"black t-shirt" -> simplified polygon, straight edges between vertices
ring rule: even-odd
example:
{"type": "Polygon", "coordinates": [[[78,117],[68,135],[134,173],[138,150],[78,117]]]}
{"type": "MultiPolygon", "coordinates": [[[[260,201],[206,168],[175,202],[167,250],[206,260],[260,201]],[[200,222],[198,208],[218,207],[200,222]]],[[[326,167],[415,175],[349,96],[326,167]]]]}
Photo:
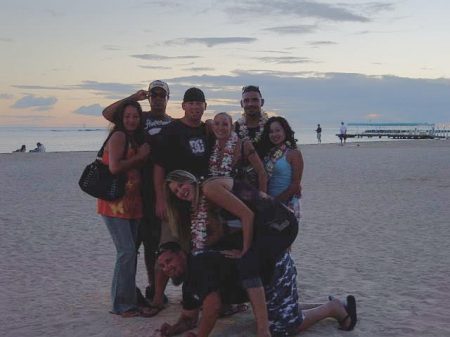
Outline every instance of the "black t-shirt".
{"type": "Polygon", "coordinates": [[[163,128],[159,134],[157,145],[154,147],[153,158],[154,162],[164,168],[167,173],[178,169],[188,171],[198,177],[205,176],[208,174],[208,169],[210,150],[212,142],[212,136],[207,135],[206,125],[203,123],[198,127],[191,127],[185,124],[180,120],[173,120],[170,124],[163,128]]]}
{"type": "MultiPolygon", "coordinates": [[[[151,154],[142,169],[142,191],[144,216],[147,218],[150,218],[154,216],[154,198],[153,175],[153,167],[154,165],[152,156],[151,154]]],[[[158,142],[157,139],[159,136],[161,129],[166,126],[172,122],[172,120],[169,116],[165,116],[161,119],[157,119],[150,115],[150,112],[148,112],[144,120],[144,128],[146,132],[146,140],[149,144],[151,149],[151,153],[153,153],[158,142]]]]}
{"type": "Polygon", "coordinates": [[[248,301],[246,291],[241,287],[236,264],[238,260],[226,258],[221,252],[222,250],[242,248],[242,237],[241,233],[236,233],[227,236],[214,245],[202,251],[198,251],[188,256],[188,262],[187,273],[182,288],[183,304],[183,309],[188,310],[198,309],[202,304],[205,297],[211,292],[218,291],[224,304],[242,303],[248,301]]]}

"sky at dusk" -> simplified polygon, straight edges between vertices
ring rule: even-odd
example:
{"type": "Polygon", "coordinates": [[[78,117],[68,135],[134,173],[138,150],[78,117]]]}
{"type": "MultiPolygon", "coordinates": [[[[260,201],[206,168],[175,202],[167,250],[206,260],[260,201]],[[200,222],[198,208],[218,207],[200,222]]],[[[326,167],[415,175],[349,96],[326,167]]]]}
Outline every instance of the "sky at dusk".
{"type": "MultiPolygon", "coordinates": [[[[249,84],[259,85],[266,102],[265,111],[287,117],[297,125],[336,125],[342,120],[349,122],[413,122],[450,123],[450,0],[335,1],[271,0],[208,1],[84,0],[73,1],[59,0],[0,0],[0,68],[0,126],[105,126],[101,113],[104,107],[141,89],[147,89],[149,82],[158,78],[169,83],[171,91],[168,111],[172,116],[182,117],[181,100],[185,89],[196,86],[204,90],[208,103],[207,117],[219,111],[227,111],[237,116],[242,112],[239,105],[241,86],[249,84]]],[[[144,110],[148,109],[148,102],[142,102],[144,110]]]]}

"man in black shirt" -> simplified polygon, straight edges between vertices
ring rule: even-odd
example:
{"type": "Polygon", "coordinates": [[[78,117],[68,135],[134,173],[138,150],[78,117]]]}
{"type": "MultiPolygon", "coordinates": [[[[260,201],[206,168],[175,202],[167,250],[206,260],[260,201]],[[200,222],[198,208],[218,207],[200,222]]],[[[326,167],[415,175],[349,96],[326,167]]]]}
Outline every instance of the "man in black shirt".
{"type": "MultiPolygon", "coordinates": [[[[157,143],[153,148],[152,157],[155,163],[153,177],[156,201],[155,208],[156,214],[162,221],[162,227],[161,244],[166,241],[165,237],[170,237],[170,233],[166,221],[166,204],[164,196],[164,182],[166,174],[177,169],[187,170],[198,177],[206,177],[208,170],[210,148],[212,144],[212,134],[208,135],[207,127],[201,120],[207,105],[204,93],[199,89],[194,87],[187,90],[184,95],[183,100],[182,107],[185,113],[181,119],[175,119],[168,126],[164,127],[158,137],[157,143]]],[[[155,289],[155,294],[153,304],[155,307],[155,314],[163,307],[162,296],[168,280],[164,273],[157,271],[155,289]]],[[[185,221],[190,221],[187,212],[185,221]]]]}

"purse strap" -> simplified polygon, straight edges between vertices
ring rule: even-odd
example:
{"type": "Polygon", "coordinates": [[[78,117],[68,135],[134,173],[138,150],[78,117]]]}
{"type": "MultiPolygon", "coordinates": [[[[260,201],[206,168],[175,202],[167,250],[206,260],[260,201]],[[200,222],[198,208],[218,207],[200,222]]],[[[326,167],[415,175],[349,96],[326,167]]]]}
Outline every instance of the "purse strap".
{"type": "MultiPolygon", "coordinates": [[[[98,151],[97,156],[97,160],[100,160],[101,162],[103,155],[105,146],[108,141],[113,134],[114,132],[110,134],[109,134],[107,138],[104,142],[100,150],[98,151]]],[[[122,158],[126,158],[125,157],[127,153],[129,142],[128,136],[125,132],[126,140],[125,145],[123,153],[122,158]]]]}

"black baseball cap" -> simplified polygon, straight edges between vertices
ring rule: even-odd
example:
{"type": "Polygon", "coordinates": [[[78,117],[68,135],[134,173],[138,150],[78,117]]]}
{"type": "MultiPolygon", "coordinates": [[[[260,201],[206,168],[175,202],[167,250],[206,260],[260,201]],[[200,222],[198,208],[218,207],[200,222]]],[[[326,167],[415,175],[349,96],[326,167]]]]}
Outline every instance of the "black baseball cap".
{"type": "Polygon", "coordinates": [[[183,98],[183,102],[194,102],[192,101],[199,102],[206,102],[205,96],[202,90],[198,88],[194,87],[192,87],[186,91],[183,98]]]}

